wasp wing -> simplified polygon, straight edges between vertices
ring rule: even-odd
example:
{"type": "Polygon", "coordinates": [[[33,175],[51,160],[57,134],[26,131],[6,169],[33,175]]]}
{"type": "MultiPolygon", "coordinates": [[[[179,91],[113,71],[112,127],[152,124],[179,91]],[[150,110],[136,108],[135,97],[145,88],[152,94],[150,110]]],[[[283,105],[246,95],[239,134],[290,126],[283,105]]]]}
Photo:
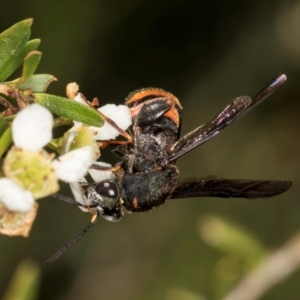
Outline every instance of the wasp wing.
{"type": "Polygon", "coordinates": [[[236,98],[228,105],[217,115],[209,122],[197,128],[191,132],[187,134],[178,140],[173,146],[171,150],[172,154],[163,161],[163,165],[166,165],[170,162],[174,161],[183,155],[204,143],[217,134],[226,127],[260,103],[276,90],[278,87],[286,81],[286,76],[283,74],[276,77],[268,84],[252,99],[247,96],[243,96],[236,98]]]}
{"type": "Polygon", "coordinates": [[[270,197],[281,194],[286,191],[292,186],[292,182],[288,181],[266,180],[221,179],[200,179],[202,180],[186,182],[178,186],[172,194],[170,199],[186,198],[197,197],[209,197],[232,198],[241,198],[254,199],[270,197]]]}

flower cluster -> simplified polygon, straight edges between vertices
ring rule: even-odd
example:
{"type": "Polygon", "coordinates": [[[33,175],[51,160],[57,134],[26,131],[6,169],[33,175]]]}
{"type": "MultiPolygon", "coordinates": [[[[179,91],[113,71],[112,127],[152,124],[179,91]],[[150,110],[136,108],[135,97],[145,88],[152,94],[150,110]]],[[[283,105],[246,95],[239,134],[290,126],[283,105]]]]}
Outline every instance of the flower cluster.
{"type": "MultiPolygon", "coordinates": [[[[47,109],[38,104],[31,104],[17,114],[12,123],[12,135],[14,144],[9,150],[2,164],[3,176],[0,180],[0,206],[13,215],[13,219],[23,219],[23,223],[28,223],[27,216],[31,214],[32,222],[37,209],[36,200],[51,195],[59,190],[59,180],[69,183],[77,201],[82,202],[82,195],[77,182],[86,182],[84,177],[88,171],[95,181],[114,176],[111,172],[102,172],[88,169],[93,164],[101,164],[95,160],[99,158],[100,152],[96,141],[113,139],[120,133],[105,122],[103,127],[88,126],[82,123],[74,121],[74,126],[65,134],[61,140],[60,156],[56,157],[54,153],[48,153],[43,149],[52,141],[53,116],[47,109]]],[[[123,105],[108,104],[100,108],[101,113],[116,122],[121,129],[126,130],[131,124],[131,117],[129,109],[123,105]]],[[[20,234],[26,236],[30,228],[22,229],[12,228],[11,224],[5,227],[2,223],[1,233],[12,235],[20,234]]],[[[81,98],[79,92],[76,101],[81,98]]]]}
{"type": "Polygon", "coordinates": [[[58,182],[59,179],[67,182],[72,182],[76,181],[86,173],[93,160],[91,147],[87,146],[77,149],[55,159],[53,154],[49,154],[42,148],[49,143],[52,138],[52,132],[53,118],[51,113],[45,108],[37,104],[32,104],[27,107],[18,113],[12,124],[12,130],[14,145],[9,151],[3,163],[3,170],[6,177],[0,179],[0,197],[1,201],[9,210],[19,212],[26,212],[33,208],[34,199],[38,199],[52,194],[58,191],[59,187],[58,182]]]}
{"type": "Polygon", "coordinates": [[[96,111],[95,102],[88,102],[82,94],[78,93],[78,86],[74,83],[67,86],[67,98],[46,93],[47,88],[51,82],[57,79],[51,74],[35,74],[43,53],[37,50],[41,39],[30,39],[32,19],[27,19],[15,24],[6,30],[0,33],[0,100],[0,199],[0,233],[10,235],[20,235],[27,236],[37,211],[37,200],[56,193],[59,189],[59,180],[76,185],[76,181],[82,181],[89,168],[100,156],[99,146],[108,145],[107,141],[101,144],[98,140],[104,140],[113,139],[118,135],[117,131],[104,121],[108,119],[110,124],[117,123],[115,127],[124,130],[131,124],[131,116],[128,108],[124,106],[107,105],[96,111]],[[75,124],[72,128],[62,136],[52,139],[52,129],[64,125],[71,126],[75,124]],[[11,76],[17,73],[17,68],[21,68],[20,77],[11,80],[11,76]],[[103,114],[107,115],[110,119],[105,118],[103,114]],[[53,115],[57,116],[54,120],[53,115]]]}
{"type": "MultiPolygon", "coordinates": [[[[63,151],[67,152],[75,148],[79,145],[87,144],[91,146],[93,150],[93,155],[94,161],[93,163],[101,166],[110,167],[110,164],[96,161],[100,155],[97,141],[101,141],[115,139],[120,133],[112,126],[106,122],[102,127],[88,126],[80,122],[75,121],[73,126],[64,136],[65,139],[63,143],[65,146],[63,151]]],[[[116,123],[121,130],[127,130],[132,123],[132,119],[130,111],[128,107],[124,105],[107,104],[97,109],[98,111],[116,123]]],[[[82,204],[86,204],[79,183],[87,183],[86,178],[82,177],[78,180],[69,184],[76,201],[82,204]]],[[[78,86],[73,83],[68,85],[67,90],[67,94],[69,98],[72,98],[76,101],[88,106],[88,102],[82,94],[78,92],[78,86]]],[[[93,169],[89,169],[88,172],[94,181],[97,182],[108,179],[114,179],[114,174],[110,171],[102,171],[93,169]]],[[[82,207],[78,207],[83,211],[87,212],[88,210],[82,207]]]]}

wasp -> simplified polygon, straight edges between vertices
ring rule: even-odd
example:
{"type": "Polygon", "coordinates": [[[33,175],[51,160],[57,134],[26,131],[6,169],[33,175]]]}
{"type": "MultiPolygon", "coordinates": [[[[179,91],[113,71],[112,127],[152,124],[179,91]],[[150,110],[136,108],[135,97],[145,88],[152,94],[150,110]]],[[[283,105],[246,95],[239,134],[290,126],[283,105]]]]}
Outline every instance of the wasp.
{"type": "MultiPolygon", "coordinates": [[[[199,197],[210,197],[255,199],[275,196],[288,190],[293,185],[291,181],[268,180],[226,179],[209,178],[179,183],[179,171],[176,165],[176,160],[207,141],[265,99],[286,81],[286,76],[282,74],[272,79],[255,97],[241,96],[236,98],[207,123],[180,137],[182,107],[179,101],[173,94],[157,88],[147,88],[135,91],[128,96],[125,103],[130,109],[133,121],[133,136],[119,129],[120,134],[128,138],[128,142],[121,141],[113,151],[121,159],[121,163],[114,167],[103,167],[93,164],[93,168],[104,171],[113,171],[113,177],[96,183],[80,185],[85,203],[83,204],[62,195],[56,194],[56,198],[88,209],[92,214],[92,218],[89,224],[73,239],[48,259],[44,264],[50,264],[82,237],[93,225],[100,215],[110,221],[118,221],[125,212],[145,212],[161,205],[168,199],[199,197]]],[[[106,120],[117,129],[119,127],[111,120],[106,120]]]]}

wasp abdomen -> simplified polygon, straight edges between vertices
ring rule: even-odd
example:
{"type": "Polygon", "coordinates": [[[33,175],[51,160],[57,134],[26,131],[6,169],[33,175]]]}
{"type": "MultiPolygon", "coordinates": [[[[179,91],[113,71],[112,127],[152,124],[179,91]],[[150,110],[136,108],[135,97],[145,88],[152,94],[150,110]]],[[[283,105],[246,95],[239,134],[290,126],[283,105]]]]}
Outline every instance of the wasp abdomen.
{"type": "Polygon", "coordinates": [[[175,166],[169,166],[163,170],[158,170],[146,172],[142,172],[127,174],[124,175],[122,182],[122,198],[124,202],[123,205],[127,211],[132,212],[139,212],[148,211],[162,204],[169,198],[176,187],[178,180],[179,173],[175,166]]]}

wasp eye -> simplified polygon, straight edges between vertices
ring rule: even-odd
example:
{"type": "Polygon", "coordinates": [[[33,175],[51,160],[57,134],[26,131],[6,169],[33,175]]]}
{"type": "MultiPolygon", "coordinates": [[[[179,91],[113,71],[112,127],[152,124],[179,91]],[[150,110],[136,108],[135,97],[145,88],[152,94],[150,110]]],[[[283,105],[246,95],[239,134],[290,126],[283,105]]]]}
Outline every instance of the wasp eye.
{"type": "Polygon", "coordinates": [[[95,186],[95,191],[100,195],[105,198],[118,198],[118,189],[116,183],[112,181],[103,181],[99,183],[98,183],[96,187],[95,186]]]}

